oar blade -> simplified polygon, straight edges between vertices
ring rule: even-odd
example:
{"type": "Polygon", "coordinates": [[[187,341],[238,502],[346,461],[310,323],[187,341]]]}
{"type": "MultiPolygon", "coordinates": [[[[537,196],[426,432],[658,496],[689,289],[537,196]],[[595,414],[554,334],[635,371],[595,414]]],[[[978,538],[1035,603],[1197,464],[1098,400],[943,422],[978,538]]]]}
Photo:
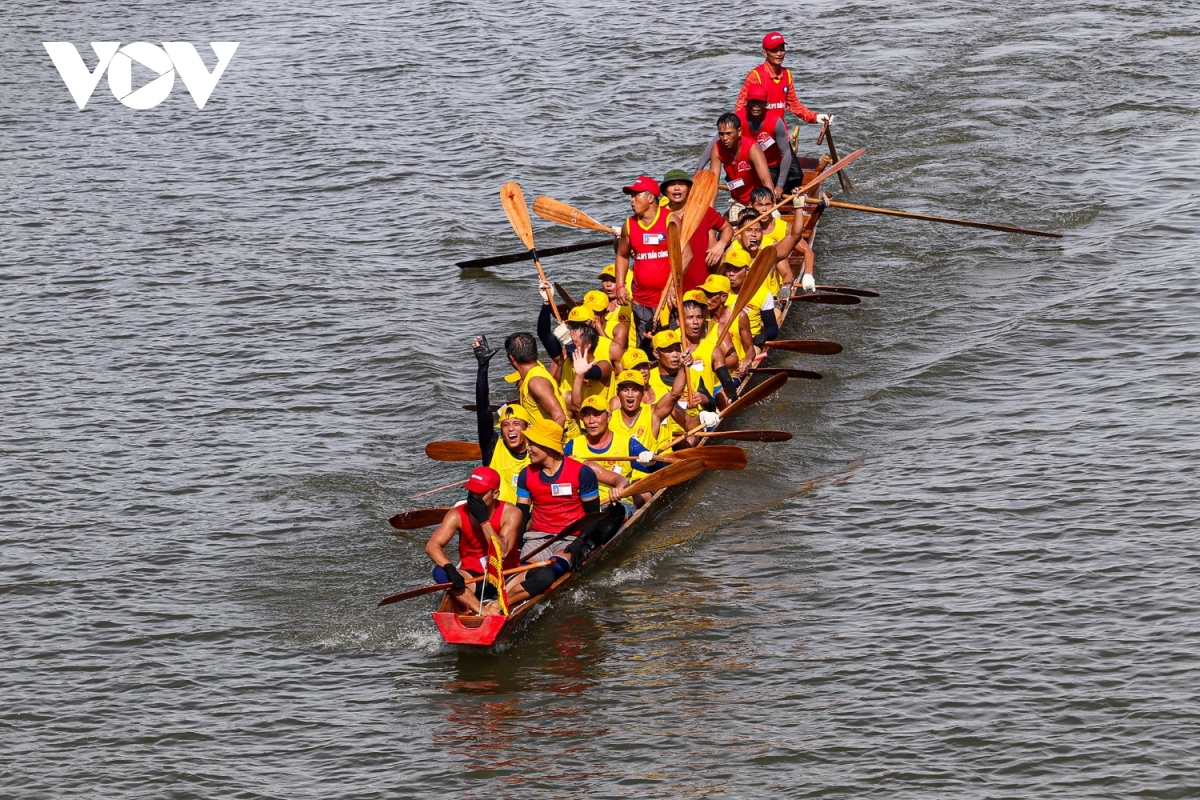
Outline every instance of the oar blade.
{"type": "MultiPolygon", "coordinates": [[[[714,432],[701,435],[707,438],[737,441],[770,442],[784,442],[793,438],[793,434],[789,432],[780,430],[739,430],[737,431],[714,432]]],[[[711,448],[706,447],[698,449],[706,450],[711,448]]]]}
{"type": "Polygon", "coordinates": [[[534,200],[533,210],[536,215],[551,222],[571,227],[601,231],[612,234],[611,228],[592,218],[585,213],[563,202],[547,196],[540,196],[534,200]]]}
{"type": "Polygon", "coordinates": [[[722,421],[730,416],[755,404],[775,393],[787,382],[788,378],[786,374],[781,373],[773,375],[766,380],[743,393],[721,413],[722,421]]]}
{"type": "MultiPolygon", "coordinates": [[[[526,251],[518,253],[456,262],[456,266],[465,269],[478,269],[529,260],[530,254],[526,251]]],[[[547,248],[539,251],[539,257],[543,257],[565,254],[604,247],[611,247],[613,243],[612,239],[601,240],[547,248]]]]}
{"type": "Polygon", "coordinates": [[[389,522],[394,529],[401,530],[414,530],[440,524],[450,508],[433,508],[431,509],[421,509],[398,513],[389,518],[389,522]]]}
{"type": "Polygon", "coordinates": [[[834,293],[801,293],[792,295],[790,299],[794,302],[829,305],[840,305],[844,306],[861,304],[861,299],[857,296],[848,294],[834,293]]]}
{"type": "Polygon", "coordinates": [[[821,340],[779,340],[766,342],[766,347],[793,352],[818,355],[835,355],[841,353],[843,349],[842,345],[836,342],[821,340]]]}
{"type": "Polygon", "coordinates": [[[517,182],[507,182],[501,187],[500,194],[501,203],[513,229],[526,247],[531,250],[534,248],[534,242],[531,223],[525,198],[522,190],[517,182]]]}
{"type": "Polygon", "coordinates": [[[843,294],[866,298],[876,298],[881,296],[878,291],[848,287],[821,285],[815,286],[818,291],[843,294]]]}
{"type": "Polygon", "coordinates": [[[567,313],[569,313],[570,308],[574,308],[577,304],[567,290],[559,283],[555,282],[554,287],[563,301],[569,308],[567,313]]]}
{"type": "Polygon", "coordinates": [[[708,470],[742,470],[748,465],[747,453],[740,447],[729,445],[707,445],[703,447],[688,448],[670,453],[665,459],[673,463],[679,463],[685,460],[700,460],[708,470]]]}
{"type": "Polygon", "coordinates": [[[717,194],[719,181],[718,176],[709,169],[701,169],[693,177],[692,185],[684,206],[681,239],[688,243],[698,229],[707,209],[712,206],[717,194]]]}
{"type": "Polygon", "coordinates": [[[434,441],[426,445],[425,452],[429,458],[436,461],[451,462],[481,461],[482,457],[481,447],[476,443],[452,441],[434,441]]]}
{"type": "Polygon", "coordinates": [[[790,368],[764,367],[753,369],[752,373],[767,375],[783,374],[790,378],[795,379],[822,380],[823,376],[821,373],[809,370],[790,368]]]}
{"type": "Polygon", "coordinates": [[[621,492],[626,496],[636,493],[651,492],[677,485],[698,476],[706,470],[703,460],[696,458],[688,458],[672,464],[639,480],[632,483],[630,488],[621,492]]]}

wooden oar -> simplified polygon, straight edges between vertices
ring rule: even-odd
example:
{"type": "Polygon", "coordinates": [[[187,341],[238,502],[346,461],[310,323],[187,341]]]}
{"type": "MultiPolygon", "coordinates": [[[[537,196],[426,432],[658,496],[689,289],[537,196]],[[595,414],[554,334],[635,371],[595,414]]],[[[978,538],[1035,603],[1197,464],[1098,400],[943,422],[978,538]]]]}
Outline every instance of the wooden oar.
{"type": "Polygon", "coordinates": [[[1021,234],[1054,238],[1062,238],[1063,234],[1032,229],[929,215],[853,204],[836,201],[826,197],[826,204],[838,208],[936,222],[1021,234]]]}
{"type": "Polygon", "coordinates": [[[717,194],[718,184],[718,176],[709,169],[701,169],[693,176],[692,183],[687,199],[684,204],[681,237],[682,242],[690,242],[695,233],[698,229],[707,209],[712,206],[717,194]]]}
{"type": "Polygon", "coordinates": [[[843,351],[842,346],[836,342],[821,340],[778,340],[766,342],[766,347],[792,352],[822,355],[835,355],[843,351]]]}
{"type": "Polygon", "coordinates": [[[824,377],[821,373],[809,370],[790,368],[766,367],[761,367],[750,370],[750,374],[761,374],[765,375],[784,374],[789,378],[800,379],[820,380],[824,377]]]}
{"type": "Polygon", "coordinates": [[[431,460],[447,462],[457,462],[478,461],[482,459],[481,447],[476,443],[453,441],[434,441],[426,445],[425,453],[431,460]]]}
{"type": "Polygon", "coordinates": [[[533,210],[535,214],[542,218],[555,223],[573,227],[600,231],[613,235],[612,227],[605,225],[579,210],[563,202],[547,196],[540,196],[533,202],[533,210]]]}
{"type": "MultiPolygon", "coordinates": [[[[703,438],[716,438],[737,441],[776,442],[784,442],[793,438],[793,434],[789,432],[780,430],[738,430],[736,431],[728,431],[700,432],[694,435],[703,438]]],[[[707,446],[703,448],[690,448],[702,452],[712,448],[707,446]]]]}
{"type": "Polygon", "coordinates": [[[440,508],[422,509],[398,513],[389,518],[389,523],[398,530],[413,530],[440,524],[450,508],[444,507],[440,508]]]}
{"type": "MultiPolygon", "coordinates": [[[[839,160],[830,128],[830,120],[827,118],[817,139],[816,143],[819,147],[823,139],[826,141],[831,159],[834,163],[839,160]]],[[[843,170],[838,173],[839,182],[844,193],[851,193],[854,189],[847,172],[843,170]]]]}
{"type": "MultiPolygon", "coordinates": [[[[675,286],[675,299],[678,327],[682,344],[681,351],[686,352],[686,337],[682,335],[684,320],[682,309],[682,295],[683,277],[681,228],[676,219],[672,216],[668,219],[667,228],[667,246],[670,269],[670,283],[675,286]]],[[[691,369],[685,369],[686,407],[692,407],[692,380],[691,369]]]]}
{"type": "MultiPolygon", "coordinates": [[[[446,590],[453,585],[449,583],[439,583],[415,589],[399,592],[386,597],[378,603],[377,608],[405,600],[446,590]]],[[[529,564],[525,564],[518,567],[503,571],[504,576],[523,573],[530,570],[549,565],[550,561],[543,561],[529,564]]],[[[464,583],[469,586],[483,580],[484,576],[465,578],[464,583]]]]}
{"type": "Polygon", "coordinates": [[[847,287],[823,285],[817,285],[816,289],[820,291],[844,294],[868,298],[880,297],[880,293],[874,290],[870,290],[847,287]]]}
{"type": "Polygon", "coordinates": [[[412,499],[416,499],[436,493],[465,485],[468,479],[464,479],[448,484],[433,488],[412,496],[412,499]]]}
{"type": "Polygon", "coordinates": [[[553,286],[563,300],[570,308],[574,308],[577,304],[571,296],[563,286],[556,282],[553,286]]]}
{"type": "MultiPolygon", "coordinates": [[[[542,283],[548,283],[536,250],[528,209],[521,187],[515,182],[507,182],[501,187],[500,196],[502,205],[513,229],[521,240],[527,247],[536,267],[542,283]]],[[[558,323],[563,324],[563,319],[556,304],[550,303],[558,323]]]]}
{"type": "Polygon", "coordinates": [[[737,299],[728,318],[719,330],[716,339],[718,344],[722,341],[742,311],[754,296],[767,278],[775,268],[777,261],[777,255],[773,245],[766,247],[761,247],[739,289],[737,295],[737,299]]]}
{"type": "MultiPolygon", "coordinates": [[[[777,391],[787,382],[788,376],[782,373],[778,373],[748,390],[732,403],[719,413],[722,421],[732,415],[746,408],[759,402],[777,391]]],[[[697,433],[703,430],[705,426],[701,424],[674,439],[667,447],[673,447],[689,436],[697,433]]]]}
{"type": "MultiPolygon", "coordinates": [[[[465,269],[477,269],[522,261],[529,258],[528,250],[524,252],[456,262],[456,266],[465,269]]],[[[608,239],[547,248],[539,251],[539,257],[545,257],[582,251],[607,246],[612,247],[613,239],[608,239]]]]}
{"type": "Polygon", "coordinates": [[[791,295],[791,301],[815,304],[838,305],[855,305],[861,303],[861,299],[857,296],[839,293],[802,293],[791,295]]]}
{"type": "Polygon", "coordinates": [[[817,186],[827,178],[843,169],[851,163],[861,157],[866,152],[866,148],[860,148],[829,167],[791,194],[785,196],[771,208],[766,211],[734,232],[735,238],[752,226],[757,224],[783,205],[805,194],[811,189],[817,186]]]}
{"type": "Polygon", "coordinates": [[[603,510],[587,515],[570,524],[562,531],[529,553],[525,560],[537,555],[556,542],[569,536],[574,535],[607,517],[607,511],[603,510]]]}
{"type": "MultiPolygon", "coordinates": [[[[655,460],[674,464],[687,460],[701,460],[707,469],[720,470],[740,470],[747,466],[747,454],[741,447],[727,445],[714,445],[703,447],[689,448],[678,451],[668,451],[656,454],[655,460]]],[[[623,456],[615,457],[594,456],[596,460],[627,462],[637,461],[636,457],[623,456]]],[[[586,461],[591,459],[580,456],[575,456],[581,460],[586,461]]]]}

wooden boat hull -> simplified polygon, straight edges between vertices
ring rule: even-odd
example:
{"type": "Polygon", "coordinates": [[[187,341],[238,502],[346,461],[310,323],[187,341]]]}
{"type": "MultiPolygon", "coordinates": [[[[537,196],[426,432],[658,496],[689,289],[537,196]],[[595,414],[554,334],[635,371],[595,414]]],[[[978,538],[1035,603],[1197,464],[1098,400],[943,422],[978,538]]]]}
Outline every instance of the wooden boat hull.
{"type": "MultiPolygon", "coordinates": [[[[506,617],[498,615],[482,617],[469,613],[448,594],[444,594],[438,610],[433,613],[433,619],[446,643],[481,648],[493,647],[518,628],[538,604],[548,600],[580,574],[588,570],[619,548],[621,544],[640,531],[653,514],[665,508],[670,492],[683,486],[660,490],[624,524],[609,542],[593,551],[585,562],[577,569],[563,575],[541,594],[528,600],[506,617]]],[[[800,158],[800,165],[806,177],[811,177],[830,163],[826,156],[820,159],[800,158]]],[[[814,239],[820,216],[820,210],[809,218],[802,238],[810,245],[814,239]]],[[[781,308],[779,323],[781,330],[792,304],[788,299],[781,308]]],[[[818,195],[822,187],[817,185],[812,192],[818,195]]],[[[704,439],[699,446],[705,446],[709,440],[704,439]]],[[[730,420],[723,419],[718,429],[730,420]]]]}

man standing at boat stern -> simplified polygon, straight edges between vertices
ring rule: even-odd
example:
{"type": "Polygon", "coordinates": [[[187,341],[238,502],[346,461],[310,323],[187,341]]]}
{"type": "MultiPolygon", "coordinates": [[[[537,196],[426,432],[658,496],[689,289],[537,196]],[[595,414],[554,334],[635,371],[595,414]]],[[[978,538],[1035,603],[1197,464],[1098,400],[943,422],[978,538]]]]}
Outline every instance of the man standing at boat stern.
{"type": "Polygon", "coordinates": [[[762,44],[764,62],[750,71],[745,78],[735,105],[735,111],[741,111],[747,107],[751,87],[757,85],[765,87],[767,95],[767,112],[778,112],[781,119],[786,111],[790,111],[803,121],[810,124],[823,124],[833,116],[809,110],[797,97],[793,75],[790,70],[782,66],[786,53],[786,41],[781,33],[774,31],[763,37],[762,44]]]}
{"type": "MultiPolygon", "coordinates": [[[[521,555],[523,560],[560,533],[587,515],[600,511],[598,479],[592,468],[573,458],[564,456],[563,432],[561,427],[547,420],[537,420],[525,433],[531,462],[518,479],[517,504],[527,530],[522,540],[521,555]]],[[[513,580],[507,588],[509,605],[515,605],[548,589],[558,578],[580,563],[587,549],[606,542],[619,528],[624,519],[624,510],[616,506],[615,512],[573,536],[568,535],[541,551],[539,557],[552,557],[552,565],[532,570],[513,580]]]]}
{"type": "Polygon", "coordinates": [[[671,213],[669,208],[660,205],[658,201],[660,190],[659,183],[646,176],[640,176],[636,181],[622,190],[630,199],[632,214],[623,224],[617,246],[615,273],[617,297],[622,304],[631,302],[639,348],[649,351],[655,311],[670,275],[670,263],[667,245],[667,223],[671,213]],[[626,287],[626,274],[632,268],[632,292],[626,287]]]}

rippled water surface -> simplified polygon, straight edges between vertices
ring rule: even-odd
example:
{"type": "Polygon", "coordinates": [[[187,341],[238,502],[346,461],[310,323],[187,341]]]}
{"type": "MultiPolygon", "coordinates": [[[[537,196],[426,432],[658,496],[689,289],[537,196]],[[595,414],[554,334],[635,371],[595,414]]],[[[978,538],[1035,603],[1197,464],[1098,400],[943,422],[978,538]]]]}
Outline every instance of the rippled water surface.
{"type": "MultiPolygon", "coordinates": [[[[0,10],[0,365],[5,436],[0,444],[1,794],[13,797],[1192,797],[1200,795],[1200,591],[1197,295],[1200,15],[1189,3],[930,3],[769,5],[498,4],[30,3],[0,10]],[[780,363],[824,371],[823,382],[794,382],[743,420],[796,433],[787,445],[751,445],[747,471],[706,477],[680,496],[642,537],[543,611],[497,655],[447,649],[429,620],[432,598],[376,610],[383,594],[427,582],[423,534],[395,535],[385,521],[418,491],[462,477],[462,468],[424,459],[426,441],[472,436],[470,336],[532,327],[537,293],[528,263],[460,273],[454,261],[520,249],[496,198],[504,180],[568,201],[612,225],[624,215],[623,182],[694,163],[771,28],[784,30],[806,103],[834,114],[839,149],[869,148],[853,169],[853,202],[1064,231],[1055,241],[829,210],[816,241],[820,278],[883,293],[855,308],[798,308],[786,334],[839,340],[838,358],[786,356],[780,363]],[[94,66],[88,41],[194,41],[241,42],[203,112],[179,83],[163,105],[137,112],[117,103],[103,78],[84,112],[76,108],[40,42],[73,41],[94,66]]],[[[598,251],[546,260],[551,277],[582,294],[607,258],[598,251]]],[[[591,235],[536,222],[540,245],[585,241],[591,235]]]]}

